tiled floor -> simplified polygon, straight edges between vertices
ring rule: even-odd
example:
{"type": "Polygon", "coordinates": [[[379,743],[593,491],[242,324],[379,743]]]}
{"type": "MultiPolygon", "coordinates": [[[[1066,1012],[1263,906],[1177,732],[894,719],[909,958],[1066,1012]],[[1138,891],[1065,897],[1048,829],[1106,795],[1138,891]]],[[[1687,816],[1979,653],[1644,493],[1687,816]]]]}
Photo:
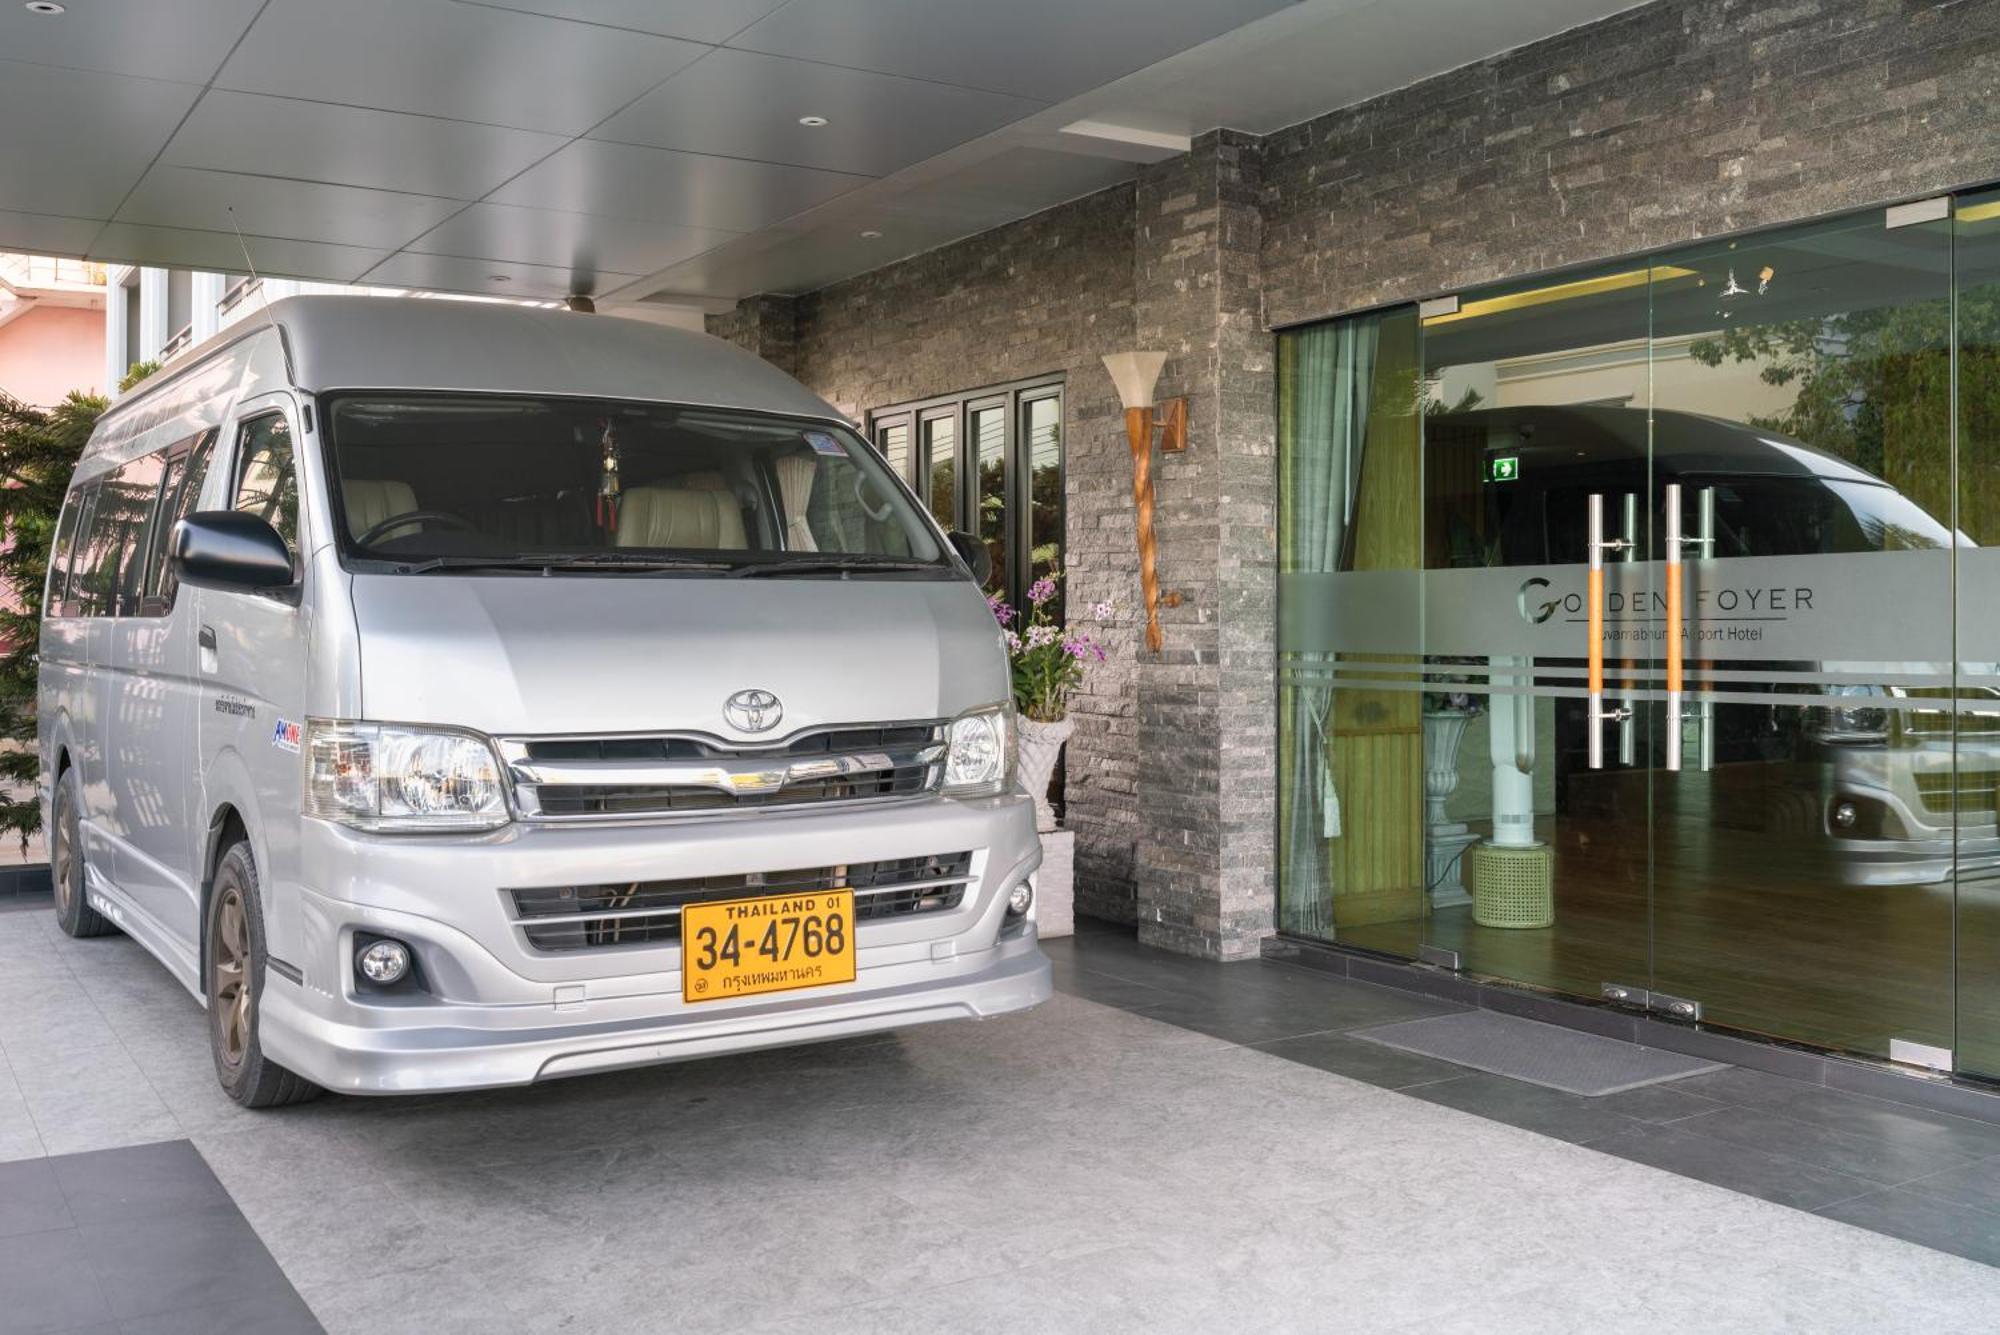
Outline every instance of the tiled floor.
{"type": "Polygon", "coordinates": [[[1289,1060],[1764,1199],[2000,1266],[2000,1127],[1734,1067],[1603,1097],[1583,1097],[1382,1047],[1350,1036],[1350,1032],[1393,1018],[1461,1009],[1450,1003],[1262,961],[1217,965],[1143,949],[1124,931],[1086,922],[1079,938],[1047,944],[1065,991],[1247,1045],[1289,1060]]]}
{"type": "MultiPolygon", "coordinates": [[[[1636,1091],[1583,1110],[1339,1039],[1346,1027],[1436,1011],[1423,999],[1272,966],[1192,966],[1105,936],[1051,946],[1066,991],[1041,1009],[989,1023],[928,1026],[884,1037],[465,1096],[394,1100],[332,1099],[264,1115],[239,1112],[215,1090],[195,1005],[126,939],[60,939],[45,913],[0,912],[0,1160],[43,1162],[28,1231],[0,1242],[10,1277],[73,1263],[56,1156],[175,1139],[191,1141],[265,1250],[329,1332],[552,1332],[1209,1331],[1649,1332],[1987,1330],[2000,1303],[2000,1270],[1572,1143],[1683,1138],[1770,1160],[1751,1113],[1819,1129],[1827,1156],[1870,1129],[1846,1104],[1788,1104],[1774,1086],[1636,1091]],[[1727,1110],[1741,1120],[1740,1140],[1680,1127],[1727,1110]]],[[[1929,1149],[1971,1166],[1922,1191],[1859,1178],[1854,1157],[1814,1169],[1858,1178],[1882,1222],[1916,1200],[1978,1213],[1989,1161],[1965,1129],[1937,1125],[1929,1149]]],[[[32,1329],[8,1279],[0,1276],[0,1332],[32,1329]]],[[[184,1230],[134,1216],[127,1238],[170,1239],[184,1230]]],[[[224,1280],[200,1286],[204,1301],[251,1303],[224,1280]]],[[[1891,1175],[1931,1163],[1912,1148],[1891,1175]]],[[[97,1263],[115,1272],[124,1246],[103,1249],[97,1263]]]]}

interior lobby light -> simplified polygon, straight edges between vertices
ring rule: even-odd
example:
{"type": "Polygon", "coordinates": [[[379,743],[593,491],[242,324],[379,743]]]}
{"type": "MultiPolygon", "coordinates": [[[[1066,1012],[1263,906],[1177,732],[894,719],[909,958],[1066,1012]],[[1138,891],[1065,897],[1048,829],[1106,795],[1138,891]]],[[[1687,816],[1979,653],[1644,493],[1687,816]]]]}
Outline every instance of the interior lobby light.
{"type": "Polygon", "coordinates": [[[27,11],[35,14],[48,16],[59,15],[66,12],[66,6],[53,0],[29,0],[23,5],[27,11]]]}
{"type": "Polygon", "coordinates": [[[1186,448],[1186,400],[1183,396],[1156,406],[1154,399],[1157,380],[1169,354],[1164,352],[1132,351],[1104,355],[1102,359],[1125,410],[1128,441],[1132,455],[1134,475],[1133,485],[1142,589],[1146,610],[1146,639],[1149,650],[1159,653],[1164,643],[1158,620],[1157,539],[1154,529],[1154,491],[1151,476],[1152,443],[1156,427],[1161,433],[1161,449],[1175,452],[1186,448]]]}
{"type": "Polygon", "coordinates": [[[809,128],[817,128],[825,126],[829,123],[826,117],[817,115],[806,115],[799,118],[798,123],[809,128]]]}
{"type": "Polygon", "coordinates": [[[1662,265],[1554,284],[1462,303],[1456,311],[1425,316],[1421,322],[1428,328],[1525,308],[1695,276],[1694,271],[1677,266],[1662,265]]]}

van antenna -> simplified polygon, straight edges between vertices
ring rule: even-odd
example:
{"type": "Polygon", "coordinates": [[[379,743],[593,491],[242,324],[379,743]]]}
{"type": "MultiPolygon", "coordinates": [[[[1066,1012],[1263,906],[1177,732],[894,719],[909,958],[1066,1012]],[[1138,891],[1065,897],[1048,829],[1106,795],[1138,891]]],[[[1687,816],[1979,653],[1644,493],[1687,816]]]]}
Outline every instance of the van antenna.
{"type": "MultiPolygon", "coordinates": [[[[231,226],[245,260],[250,279],[261,286],[262,280],[257,271],[247,243],[235,218],[233,205],[225,205],[231,226]]],[[[267,293],[264,309],[268,327],[279,335],[279,345],[286,362],[288,373],[292,370],[290,350],[274,318],[270,313],[270,301],[267,293]]]]}

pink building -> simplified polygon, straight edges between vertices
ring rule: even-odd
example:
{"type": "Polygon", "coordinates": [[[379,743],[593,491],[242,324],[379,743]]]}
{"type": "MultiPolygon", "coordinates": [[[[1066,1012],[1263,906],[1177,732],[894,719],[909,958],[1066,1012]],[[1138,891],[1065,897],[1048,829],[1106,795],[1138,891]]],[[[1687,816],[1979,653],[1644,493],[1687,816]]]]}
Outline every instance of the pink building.
{"type": "Polygon", "coordinates": [[[32,405],[50,406],[72,391],[105,392],[105,272],[100,265],[75,260],[7,253],[0,255],[0,391],[32,405]]]}

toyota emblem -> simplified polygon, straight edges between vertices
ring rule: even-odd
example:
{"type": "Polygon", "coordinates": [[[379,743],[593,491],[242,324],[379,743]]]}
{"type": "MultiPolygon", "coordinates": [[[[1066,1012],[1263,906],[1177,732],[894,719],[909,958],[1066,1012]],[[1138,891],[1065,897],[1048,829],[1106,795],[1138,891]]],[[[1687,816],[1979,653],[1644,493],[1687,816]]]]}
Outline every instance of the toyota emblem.
{"type": "Polygon", "coordinates": [[[746,689],[731,695],[725,703],[724,712],[729,723],[738,730],[749,733],[761,733],[776,727],[783,717],[783,709],[776,695],[763,689],[746,689]]]}

